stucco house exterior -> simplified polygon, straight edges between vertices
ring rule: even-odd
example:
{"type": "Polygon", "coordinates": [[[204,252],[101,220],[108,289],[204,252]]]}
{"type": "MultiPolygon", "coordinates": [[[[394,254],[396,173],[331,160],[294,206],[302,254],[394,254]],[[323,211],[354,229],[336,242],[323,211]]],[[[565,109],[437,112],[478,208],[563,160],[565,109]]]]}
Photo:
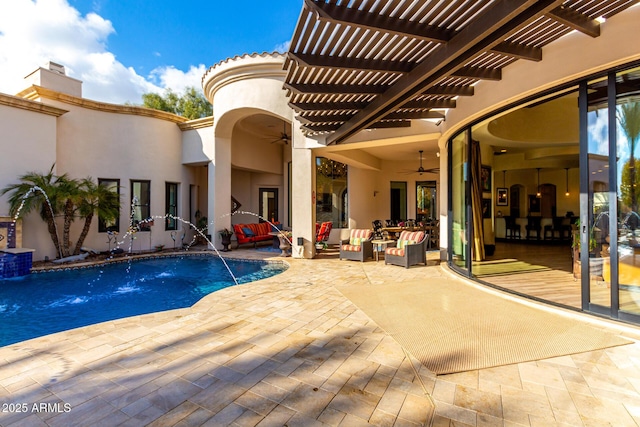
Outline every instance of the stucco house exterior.
{"type": "MultiPolygon", "coordinates": [[[[500,18],[466,17],[470,24],[488,26],[479,37],[493,38],[492,18],[514,27],[524,10],[539,8],[528,18],[552,21],[559,35],[550,42],[517,50],[518,60],[501,62],[492,73],[473,77],[471,85],[444,73],[441,78],[460,91],[442,94],[427,107],[402,108],[404,92],[421,101],[414,90],[426,82],[413,70],[395,72],[402,77],[377,77],[379,63],[357,59],[358,76],[372,75],[368,81],[346,81],[330,86],[356,68],[348,55],[338,59],[314,53],[322,43],[339,43],[311,33],[314,28],[334,23],[369,29],[353,35],[352,46],[363,46],[364,57],[400,34],[399,28],[378,28],[381,39],[365,39],[375,30],[366,13],[378,13],[393,21],[392,11],[354,11],[345,6],[314,1],[305,4],[289,53],[245,54],[215,63],[202,78],[203,92],[213,106],[213,117],[191,121],[173,115],[138,107],[113,105],[82,99],[81,82],[66,76],[60,65],[40,68],[25,80],[25,90],[16,95],[0,94],[0,127],[3,136],[0,163],[0,186],[5,186],[27,171],[46,171],[55,164],[55,173],[110,182],[120,189],[122,205],[118,227],[121,234],[128,229],[133,191],[148,190],[145,215],[161,217],[168,212],[167,193],[177,191],[176,216],[195,223],[197,213],[207,217],[214,246],[220,248],[218,230],[242,223],[277,220],[293,231],[292,257],[314,258],[315,223],[329,218],[334,224],[329,243],[336,243],[354,228],[370,228],[373,220],[425,219],[437,226],[439,257],[462,275],[480,279],[473,269],[482,245],[494,245],[507,239],[504,217],[515,216],[524,236],[530,216],[546,218],[583,214],[592,223],[594,193],[616,192],[613,183],[605,190],[589,180],[591,158],[615,165],[615,156],[590,151],[588,124],[592,113],[607,111],[588,97],[608,82],[625,82],[632,88],[609,99],[637,99],[640,49],[635,41],[640,34],[640,7],[629,1],[599,2],[608,18],[595,20],[582,2],[525,2],[500,18]],[[478,141],[483,166],[488,173],[482,195],[488,210],[478,215],[472,201],[469,168],[472,142],[478,141]],[[547,217],[534,206],[542,185],[554,189],[554,201],[547,217]],[[425,190],[431,198],[427,207],[421,198],[425,190]],[[472,249],[480,234],[482,244],[472,249]],[[498,193],[509,199],[497,201],[498,193]]],[[[600,269],[606,289],[589,278],[589,254],[583,253],[578,309],[636,322],[640,321],[640,303],[627,299],[620,289],[637,283],[619,283],[616,278],[625,268],[622,264],[600,269]]],[[[189,241],[194,234],[185,223],[173,228],[158,219],[150,231],[137,232],[134,250],[146,250],[158,245],[173,246],[176,233],[189,241]]],[[[43,221],[34,213],[22,219],[22,246],[35,249],[35,259],[56,256],[43,221]]],[[[108,249],[107,233],[95,222],[84,245],[99,250],[108,249]]],[[[407,49],[417,44],[405,33],[396,44],[407,49]]],[[[8,217],[7,196],[0,197],[0,216],[8,217]]],[[[505,2],[475,2],[489,11],[505,2]]],[[[626,239],[610,249],[627,249],[626,239]]],[[[423,1],[423,12],[436,3],[423,1]]],[[[461,26],[458,35],[470,30],[461,26]]],[[[473,49],[460,47],[462,54],[473,49]]]]}

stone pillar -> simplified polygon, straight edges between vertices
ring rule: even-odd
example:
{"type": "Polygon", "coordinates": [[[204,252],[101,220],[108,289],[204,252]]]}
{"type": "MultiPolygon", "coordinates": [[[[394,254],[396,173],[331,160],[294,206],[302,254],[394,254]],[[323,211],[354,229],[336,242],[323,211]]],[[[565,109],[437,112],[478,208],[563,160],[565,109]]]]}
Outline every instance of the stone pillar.
{"type": "Polygon", "coordinates": [[[208,224],[209,230],[207,234],[210,234],[212,242],[217,249],[222,249],[221,239],[219,235],[218,231],[224,228],[231,229],[231,139],[216,137],[213,158],[208,167],[208,224]]]}
{"type": "MultiPolygon", "coordinates": [[[[315,157],[311,149],[306,147],[302,144],[295,143],[292,149],[292,222],[293,238],[292,257],[309,259],[315,257],[315,172],[315,157]],[[298,246],[298,238],[303,238],[303,247],[298,246]]],[[[305,138],[294,121],[294,141],[301,141],[305,138]]]]}

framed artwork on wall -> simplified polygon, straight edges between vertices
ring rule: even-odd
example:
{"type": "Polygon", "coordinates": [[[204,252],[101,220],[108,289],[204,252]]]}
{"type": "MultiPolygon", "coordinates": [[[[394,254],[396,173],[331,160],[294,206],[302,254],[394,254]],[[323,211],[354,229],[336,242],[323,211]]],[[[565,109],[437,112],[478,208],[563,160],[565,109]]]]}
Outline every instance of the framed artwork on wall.
{"type": "Polygon", "coordinates": [[[481,166],[481,183],[482,191],[485,192],[491,192],[492,187],[491,180],[491,167],[482,165],[484,166],[481,166]]]}
{"type": "Polygon", "coordinates": [[[508,189],[506,188],[497,188],[496,201],[496,205],[499,206],[508,206],[508,189]]]}
{"type": "Polygon", "coordinates": [[[491,200],[492,199],[482,199],[482,213],[483,218],[491,218],[492,211],[491,210],[492,205],[491,200]]]}

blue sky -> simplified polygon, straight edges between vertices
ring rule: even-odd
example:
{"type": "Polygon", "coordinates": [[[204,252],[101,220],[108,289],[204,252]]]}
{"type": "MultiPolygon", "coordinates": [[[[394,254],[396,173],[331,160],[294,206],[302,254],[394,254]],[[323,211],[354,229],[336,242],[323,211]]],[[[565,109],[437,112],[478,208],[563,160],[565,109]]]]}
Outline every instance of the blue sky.
{"type": "Polygon", "coordinates": [[[67,74],[83,81],[83,96],[94,100],[117,103],[140,103],[142,92],[161,92],[167,87],[179,92],[187,86],[200,86],[200,78],[210,66],[229,57],[246,53],[286,50],[303,4],[303,0],[282,0],[267,2],[257,0],[209,1],[194,0],[185,2],[140,0],[13,0],[0,2],[0,76],[0,92],[14,94],[26,87],[22,77],[51,60],[66,66],[67,74]]]}

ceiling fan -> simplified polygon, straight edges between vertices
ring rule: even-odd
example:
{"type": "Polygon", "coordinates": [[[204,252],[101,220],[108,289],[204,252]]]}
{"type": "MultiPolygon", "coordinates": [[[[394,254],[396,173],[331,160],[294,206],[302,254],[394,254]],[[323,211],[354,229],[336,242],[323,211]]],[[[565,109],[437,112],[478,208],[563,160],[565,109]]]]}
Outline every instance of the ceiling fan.
{"type": "Polygon", "coordinates": [[[282,142],[286,145],[288,145],[291,140],[291,138],[286,132],[286,123],[287,122],[283,121],[283,130],[278,138],[270,141],[271,144],[278,142],[282,142]]]}
{"type": "Polygon", "coordinates": [[[406,172],[409,174],[418,173],[421,175],[424,173],[429,173],[438,174],[439,172],[439,167],[426,169],[423,166],[423,151],[425,150],[419,150],[420,158],[419,163],[419,167],[417,170],[413,170],[406,172]]]}

